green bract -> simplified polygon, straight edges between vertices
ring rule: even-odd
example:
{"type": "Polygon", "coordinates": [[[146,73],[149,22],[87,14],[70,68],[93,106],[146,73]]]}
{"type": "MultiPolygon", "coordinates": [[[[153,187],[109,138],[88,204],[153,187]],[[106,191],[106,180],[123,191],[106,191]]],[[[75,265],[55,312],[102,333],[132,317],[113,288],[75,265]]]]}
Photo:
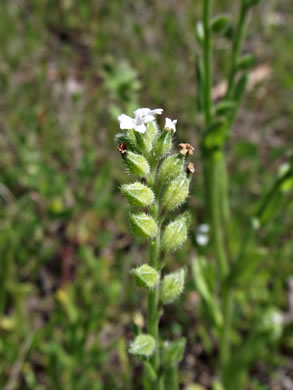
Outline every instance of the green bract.
{"type": "Polygon", "coordinates": [[[157,159],[162,158],[169,152],[172,146],[172,136],[171,131],[165,130],[164,130],[159,137],[155,140],[153,151],[154,155],[157,159]]]}
{"type": "Polygon", "coordinates": [[[165,276],[162,282],[160,289],[160,295],[161,301],[165,304],[171,303],[175,301],[183,291],[184,285],[185,273],[184,269],[181,269],[166,276],[165,276]]]}
{"type": "Polygon", "coordinates": [[[138,286],[142,287],[151,288],[149,289],[156,287],[159,281],[160,276],[158,272],[152,267],[146,264],[143,265],[131,271],[131,272],[135,279],[138,286]]]}
{"type": "Polygon", "coordinates": [[[139,238],[146,239],[150,239],[154,237],[157,233],[158,229],[158,227],[154,219],[150,216],[144,213],[140,213],[136,214],[130,214],[129,220],[130,220],[131,227],[134,235],[139,238]]]}
{"type": "Polygon", "coordinates": [[[144,207],[148,206],[152,204],[154,200],[154,194],[152,190],[148,187],[139,182],[134,182],[136,183],[122,185],[121,190],[121,191],[127,198],[131,206],[144,207]]]}
{"type": "Polygon", "coordinates": [[[181,338],[173,342],[169,341],[164,342],[163,346],[162,355],[162,361],[163,359],[165,365],[170,366],[172,366],[178,364],[182,360],[184,353],[186,343],[186,339],[185,338],[181,338]]]}
{"type": "Polygon", "coordinates": [[[138,355],[142,356],[149,357],[153,354],[155,349],[156,343],[155,339],[151,336],[147,334],[139,334],[130,345],[129,352],[130,353],[134,355],[138,355]]]}

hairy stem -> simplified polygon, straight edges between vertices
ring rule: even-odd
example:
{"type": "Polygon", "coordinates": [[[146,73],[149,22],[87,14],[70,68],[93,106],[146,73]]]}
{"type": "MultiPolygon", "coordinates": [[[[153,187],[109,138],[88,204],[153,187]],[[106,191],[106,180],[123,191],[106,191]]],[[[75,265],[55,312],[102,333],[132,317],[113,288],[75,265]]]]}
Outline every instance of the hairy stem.
{"type": "MultiPolygon", "coordinates": [[[[153,336],[156,341],[156,348],[153,356],[151,357],[150,362],[152,364],[153,368],[157,375],[156,383],[152,383],[152,388],[155,390],[160,390],[159,379],[160,356],[159,351],[160,338],[159,337],[159,311],[158,307],[159,303],[159,288],[158,286],[154,289],[149,291],[148,295],[147,316],[147,330],[149,335],[153,336]]],[[[160,229],[159,213],[160,213],[158,200],[150,209],[150,213],[153,218],[157,221],[159,228],[157,235],[150,243],[150,256],[149,265],[160,271],[160,229]]],[[[155,187],[156,181],[155,179],[152,186],[155,187]]]]}

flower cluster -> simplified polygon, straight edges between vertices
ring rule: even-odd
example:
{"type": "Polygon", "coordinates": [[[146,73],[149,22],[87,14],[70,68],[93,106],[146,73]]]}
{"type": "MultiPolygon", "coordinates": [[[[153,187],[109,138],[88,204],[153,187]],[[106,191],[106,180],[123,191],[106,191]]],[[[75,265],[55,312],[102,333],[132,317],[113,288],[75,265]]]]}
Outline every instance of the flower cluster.
{"type": "MultiPolygon", "coordinates": [[[[120,153],[129,173],[140,179],[121,186],[121,192],[127,199],[132,209],[129,218],[131,229],[134,236],[141,240],[149,240],[151,249],[151,255],[149,264],[143,264],[132,270],[132,274],[138,286],[146,288],[150,294],[155,293],[157,297],[154,305],[149,304],[150,310],[155,310],[157,314],[151,312],[147,315],[155,319],[157,328],[161,310],[158,306],[159,302],[163,305],[173,303],[184,290],[185,270],[181,269],[162,277],[161,272],[163,265],[163,254],[175,251],[184,243],[187,238],[191,218],[187,211],[174,219],[169,219],[169,213],[177,208],[185,202],[188,196],[191,177],[194,170],[194,164],[185,162],[189,156],[193,155],[194,149],[189,143],[179,143],[177,153],[171,154],[173,139],[176,129],[177,120],[166,118],[164,128],[160,130],[156,121],[156,115],[162,115],[163,109],[157,109],[139,108],[134,113],[134,119],[122,113],[118,118],[122,132],[115,137],[118,144],[117,149],[120,153]]],[[[142,333],[133,341],[129,350],[133,354],[148,357],[158,352],[159,344],[153,325],[147,328],[147,333],[142,333]]],[[[179,348],[181,352],[184,342],[178,343],[167,343],[168,351],[179,348]]],[[[159,355],[165,353],[160,351],[159,355]]]]}

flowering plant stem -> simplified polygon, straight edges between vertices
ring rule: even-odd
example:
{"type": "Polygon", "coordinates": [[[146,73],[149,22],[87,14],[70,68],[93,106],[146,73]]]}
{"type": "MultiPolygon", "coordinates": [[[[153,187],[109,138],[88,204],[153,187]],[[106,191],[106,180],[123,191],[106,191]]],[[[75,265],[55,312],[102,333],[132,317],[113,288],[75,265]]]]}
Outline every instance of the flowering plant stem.
{"type": "MultiPolygon", "coordinates": [[[[204,141],[204,135],[202,141],[202,152],[204,183],[204,195],[209,222],[211,229],[212,244],[216,258],[219,275],[219,289],[221,296],[223,319],[222,333],[220,339],[220,370],[222,376],[230,356],[230,346],[234,300],[233,290],[228,287],[223,289],[224,281],[229,274],[231,266],[229,262],[225,245],[230,213],[229,209],[227,169],[224,153],[224,144],[225,138],[229,132],[236,114],[236,106],[234,111],[227,116],[225,134],[223,138],[222,143],[215,148],[207,148],[204,141]]],[[[203,53],[203,80],[200,93],[203,101],[202,109],[204,114],[205,128],[208,129],[217,118],[214,118],[214,109],[212,97],[212,35],[211,20],[212,0],[203,0],[203,40],[201,44],[203,53]]],[[[230,69],[228,77],[226,93],[224,99],[228,101],[232,101],[236,78],[238,70],[237,66],[241,53],[248,8],[245,0],[241,0],[240,12],[238,21],[233,38],[230,63],[230,69]]],[[[245,247],[241,251],[245,251],[245,247]]]]}
{"type": "Polygon", "coordinates": [[[185,346],[185,338],[162,342],[159,332],[159,322],[163,306],[174,302],[180,295],[184,288],[185,272],[183,268],[161,277],[163,265],[162,254],[172,252],[179,248],[187,238],[187,234],[190,223],[190,214],[186,212],[164,225],[165,219],[169,214],[185,202],[188,195],[191,175],[195,171],[192,163],[186,164],[187,156],[193,154],[194,148],[189,144],[179,144],[181,151],[174,154],[170,154],[172,147],[172,138],[176,130],[177,120],[166,119],[165,127],[161,132],[155,120],[155,115],[160,115],[163,110],[159,109],[151,110],[147,108],[142,108],[134,111],[134,119],[124,114],[118,117],[121,129],[127,131],[117,136],[118,148],[129,172],[143,180],[122,185],[121,190],[133,208],[129,218],[133,234],[136,238],[149,241],[149,263],[139,266],[131,271],[138,286],[147,288],[147,303],[146,334],[139,329],[135,338],[130,345],[129,352],[141,358],[144,365],[144,390],[151,390],[178,389],[178,364],[182,360],[185,346]],[[138,208],[143,208],[145,212],[139,212],[138,208]]]}

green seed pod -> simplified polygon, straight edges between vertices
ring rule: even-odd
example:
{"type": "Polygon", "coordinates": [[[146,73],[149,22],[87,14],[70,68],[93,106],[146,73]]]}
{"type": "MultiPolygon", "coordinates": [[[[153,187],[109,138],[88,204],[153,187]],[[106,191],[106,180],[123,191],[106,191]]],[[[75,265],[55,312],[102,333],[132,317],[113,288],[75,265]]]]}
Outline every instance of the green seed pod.
{"type": "Polygon", "coordinates": [[[129,352],[130,354],[148,357],[150,357],[154,352],[156,345],[155,339],[151,336],[147,334],[140,334],[132,341],[130,345],[129,352]]]}
{"type": "Polygon", "coordinates": [[[165,276],[162,282],[160,289],[160,297],[163,304],[166,304],[174,302],[180,295],[183,292],[185,276],[185,272],[184,269],[181,269],[166,276],[165,276]]]}
{"type": "Polygon", "coordinates": [[[150,216],[144,213],[141,213],[137,214],[130,214],[129,221],[130,219],[130,224],[134,235],[138,238],[146,239],[150,239],[154,237],[157,233],[158,229],[158,227],[154,219],[150,216]]]}
{"type": "Polygon", "coordinates": [[[136,183],[122,185],[121,190],[121,191],[126,197],[131,205],[135,207],[146,207],[152,204],[154,200],[154,194],[152,190],[148,187],[139,182],[134,182],[136,183]]]}
{"type": "Polygon", "coordinates": [[[150,171],[150,167],[148,162],[143,155],[136,154],[130,151],[126,151],[128,152],[125,155],[125,160],[130,172],[135,175],[136,175],[140,177],[145,177],[149,175],[150,171]]]}
{"type": "Polygon", "coordinates": [[[179,206],[185,201],[187,197],[189,192],[189,188],[190,178],[188,178],[185,174],[181,174],[175,179],[170,183],[167,186],[163,194],[162,199],[162,203],[164,207],[167,211],[173,210],[179,206]]]}
{"type": "Polygon", "coordinates": [[[190,222],[191,217],[189,213],[184,213],[173,221],[167,225],[164,231],[162,239],[162,249],[166,252],[170,252],[174,251],[179,247],[186,241],[188,229],[190,222]]]}
{"type": "Polygon", "coordinates": [[[159,282],[160,275],[159,274],[155,269],[150,266],[146,264],[143,265],[138,267],[132,270],[131,272],[134,277],[136,282],[138,286],[147,288],[151,289],[155,287],[156,287],[159,282]]]}
{"type": "Polygon", "coordinates": [[[182,173],[184,166],[184,160],[182,155],[180,154],[176,154],[171,156],[170,156],[165,159],[162,164],[159,171],[159,177],[161,182],[166,183],[172,180],[176,177],[182,173]]]}
{"type": "Polygon", "coordinates": [[[172,132],[168,130],[164,130],[156,140],[154,144],[153,150],[154,156],[158,159],[162,158],[171,150],[172,144],[172,132]]]}

